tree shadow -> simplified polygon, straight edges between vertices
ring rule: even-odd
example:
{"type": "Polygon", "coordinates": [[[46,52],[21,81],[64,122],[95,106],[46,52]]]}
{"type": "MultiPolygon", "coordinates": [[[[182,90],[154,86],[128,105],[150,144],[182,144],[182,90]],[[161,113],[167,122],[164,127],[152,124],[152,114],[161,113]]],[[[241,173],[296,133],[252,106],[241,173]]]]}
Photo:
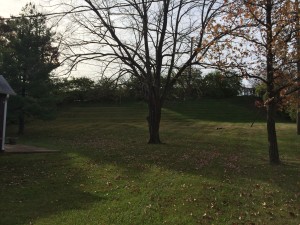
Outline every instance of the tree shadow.
{"type": "MultiPolygon", "coordinates": [[[[216,131],[215,125],[207,124],[198,118],[193,118],[187,114],[166,115],[162,124],[162,139],[167,143],[163,145],[146,145],[148,134],[145,118],[146,110],[138,111],[133,107],[133,109],[123,109],[126,119],[120,119],[120,113],[114,112],[114,116],[110,119],[111,111],[108,107],[97,116],[89,116],[78,109],[80,113],[73,113],[71,117],[66,113],[67,120],[62,119],[56,123],[49,122],[46,126],[34,126],[26,138],[30,143],[53,149],[60,150],[66,154],[79,155],[88,159],[90,163],[94,165],[115,166],[119,173],[114,179],[134,180],[139,181],[148,178],[144,175],[154,168],[160,168],[180,174],[186,174],[201,178],[206,178],[217,183],[230,182],[241,188],[251,183],[256,184],[256,182],[271,183],[287,193],[299,194],[299,181],[292,177],[298,177],[300,170],[299,158],[292,162],[290,157],[285,158],[282,165],[276,166],[270,166],[267,157],[266,135],[261,129],[252,130],[239,124],[216,131]],[[201,121],[201,126],[194,124],[201,121]],[[188,120],[190,125],[186,126],[188,120]]],[[[70,195],[62,196],[67,204],[61,206],[62,210],[66,210],[74,208],[88,207],[89,203],[106,200],[83,192],[78,185],[86,182],[85,173],[74,168],[74,173],[78,173],[80,179],[73,181],[75,186],[70,188],[70,195]],[[76,195],[83,197],[85,204],[75,204],[68,205],[76,195]]],[[[57,167],[49,165],[49,171],[58,172],[65,162],[56,161],[54,157],[52,161],[57,167]]],[[[54,198],[61,198],[49,187],[49,191],[54,198]]],[[[47,208],[40,213],[45,216],[50,215],[47,208]]],[[[295,147],[295,143],[290,143],[285,146],[291,149],[295,147]]],[[[219,124],[227,126],[221,118],[219,124]]],[[[44,202],[39,202],[40,207],[44,202]]],[[[25,210],[30,216],[30,211],[25,210]]],[[[57,179],[65,179],[61,176],[57,179]]],[[[58,213],[55,209],[53,213],[58,213]]]]}
{"type": "Polygon", "coordinates": [[[31,224],[35,219],[47,217],[69,210],[80,209],[86,209],[92,203],[106,200],[102,197],[85,192],[80,185],[85,182],[86,178],[83,172],[70,165],[70,158],[66,155],[61,153],[55,154],[0,154],[0,171],[1,175],[0,196],[1,201],[0,208],[0,225],[23,224],[31,224]]]}
{"type": "MultiPolygon", "coordinates": [[[[289,179],[289,176],[297,177],[300,171],[300,160],[299,158],[294,161],[289,157],[283,159],[283,163],[278,166],[270,166],[268,159],[266,137],[263,130],[252,130],[247,127],[236,129],[235,127],[216,131],[215,127],[206,127],[205,135],[191,136],[198,128],[181,126],[176,134],[165,130],[162,138],[166,144],[160,145],[150,145],[146,143],[148,133],[146,127],[131,125],[122,121],[124,123],[114,124],[114,129],[116,133],[112,134],[110,129],[94,131],[88,132],[88,128],[85,130],[91,135],[82,135],[71,138],[65,144],[71,146],[72,151],[90,159],[93,164],[111,164],[116,165],[124,169],[123,172],[126,177],[131,176],[132,179],[140,179],[152,166],[164,168],[168,170],[200,176],[204,176],[212,180],[222,180],[230,178],[234,180],[260,180],[264,182],[272,182],[284,190],[289,191],[298,187],[298,179],[289,179]],[[262,136],[258,139],[255,137],[254,132],[262,136]],[[240,135],[245,136],[241,139],[240,135]],[[228,142],[223,141],[227,138],[228,142]]],[[[288,147],[292,148],[295,144],[291,143],[288,147]]],[[[180,126],[180,123],[173,126],[180,126]]]]}

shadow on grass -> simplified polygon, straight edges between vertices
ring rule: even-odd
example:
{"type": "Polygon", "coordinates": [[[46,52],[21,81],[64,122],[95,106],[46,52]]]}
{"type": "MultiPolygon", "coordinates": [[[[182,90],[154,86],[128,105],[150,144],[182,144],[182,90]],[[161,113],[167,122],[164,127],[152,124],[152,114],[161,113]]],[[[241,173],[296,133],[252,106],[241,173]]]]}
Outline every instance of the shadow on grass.
{"type": "Polygon", "coordinates": [[[59,153],[57,154],[18,154],[12,155],[0,154],[0,171],[1,175],[0,196],[1,201],[0,206],[0,224],[3,225],[31,224],[36,219],[58,214],[64,211],[78,209],[76,210],[86,209],[88,205],[94,202],[105,201],[103,198],[86,193],[80,185],[86,181],[83,172],[69,165],[70,158],[63,154],[59,153]]]}
{"type": "MultiPolygon", "coordinates": [[[[163,117],[162,140],[166,142],[166,145],[146,145],[148,135],[145,118],[145,106],[116,107],[95,108],[91,111],[81,108],[70,109],[71,118],[68,111],[65,116],[69,120],[62,120],[57,123],[49,123],[47,129],[39,126],[35,127],[26,139],[31,139],[33,143],[41,144],[52,149],[66,150],[77,153],[89,158],[96,164],[108,163],[118,165],[139,176],[149,165],[159,166],[175,171],[201,175],[220,180],[225,179],[229,176],[253,179],[259,178],[266,181],[273,180],[287,190],[292,186],[296,186],[296,179],[282,183],[282,178],[276,174],[284,173],[296,175],[300,170],[299,159],[293,168],[284,164],[277,167],[270,167],[267,158],[267,139],[265,131],[261,126],[250,128],[250,124],[255,116],[252,111],[255,98],[249,97],[239,97],[228,99],[203,99],[201,103],[195,102],[178,103],[166,107],[163,117]],[[250,123],[245,127],[230,127],[220,130],[216,130],[215,125],[222,122],[243,123],[250,123]],[[193,127],[196,121],[202,121],[201,125],[193,127]],[[191,126],[186,126],[187,120],[191,120],[191,126]],[[209,121],[214,121],[211,125],[209,121]],[[54,144],[52,140],[57,140],[54,144]]],[[[290,150],[295,149],[295,139],[286,142],[284,148],[290,150]]]]}
{"type": "MultiPolygon", "coordinates": [[[[81,155],[90,159],[92,163],[97,165],[110,164],[119,166],[127,171],[126,177],[130,175],[132,179],[139,179],[152,167],[161,167],[179,173],[183,173],[206,177],[212,180],[224,181],[228,179],[237,180],[247,180],[254,182],[257,180],[274,183],[279,187],[288,192],[292,190],[296,192],[300,181],[290,177],[298,177],[300,170],[300,158],[295,158],[294,162],[291,157],[283,158],[283,164],[278,166],[269,166],[267,150],[267,140],[264,129],[249,129],[249,127],[230,128],[220,131],[208,126],[206,130],[196,136],[190,137],[191,132],[189,127],[179,129],[178,133],[166,133],[163,138],[167,144],[159,145],[150,145],[146,144],[147,136],[147,129],[127,124],[115,124],[114,129],[115,133],[113,135],[110,130],[103,130],[99,129],[98,132],[87,132],[91,135],[80,135],[67,140],[61,139],[65,146],[70,146],[71,151],[81,155]]],[[[294,149],[296,144],[292,141],[285,143],[284,149],[294,149]]]]}
{"type": "MultiPolygon", "coordinates": [[[[124,179],[122,185],[127,186],[126,182],[137,181],[148,179],[146,174],[154,168],[161,168],[172,173],[195,176],[200,179],[205,178],[220,183],[232,182],[233,186],[241,188],[255,185],[259,181],[266,183],[272,183],[291,195],[299,193],[298,177],[300,170],[299,158],[292,161],[290,155],[296,147],[295,138],[285,142],[284,147],[288,152],[283,165],[273,167],[269,165],[267,158],[267,150],[265,130],[260,127],[253,129],[237,124],[231,126],[223,122],[252,122],[253,113],[250,113],[248,119],[237,116],[246,110],[229,107],[224,112],[217,109],[226,107],[227,102],[212,101],[204,104],[206,108],[201,109],[199,105],[194,106],[190,103],[186,105],[174,105],[166,108],[163,124],[162,139],[168,144],[160,145],[146,145],[148,135],[145,118],[145,108],[122,108],[119,112],[118,108],[97,108],[87,111],[83,108],[72,109],[56,122],[49,122],[45,125],[32,124],[29,133],[20,141],[62,151],[63,156],[38,156],[26,159],[0,157],[1,172],[8,170],[10,165],[14,165],[18,168],[3,180],[2,193],[6,190],[12,180],[21,180],[23,170],[33,185],[25,184],[25,189],[18,186],[14,187],[8,194],[1,194],[7,203],[12,202],[9,212],[16,208],[20,219],[27,222],[36,217],[46,217],[64,211],[75,209],[84,209],[94,202],[105,201],[101,196],[85,193],[79,184],[86,184],[89,165],[99,166],[99,172],[106,168],[114,167],[114,179],[124,179]],[[83,170],[73,166],[74,160],[68,158],[69,153],[89,161],[83,163],[83,170]],[[28,194],[30,187],[39,194],[36,206],[30,203],[30,198],[34,199],[34,194],[28,194]],[[29,205],[16,205],[15,199],[27,200],[29,205]],[[219,123],[227,127],[221,130],[216,130],[215,126],[219,123]],[[64,185],[72,173],[71,185],[64,185]],[[47,204],[58,204],[53,209],[45,206],[47,204]],[[48,175],[38,172],[38,168],[43,168],[48,175]],[[40,193],[47,193],[47,198],[52,199],[54,203],[48,200],[40,193]],[[38,213],[34,214],[31,208],[36,209],[38,213]],[[215,106],[213,108],[206,106],[210,104],[215,106]],[[40,186],[45,186],[45,190],[41,190],[40,186]],[[195,125],[199,120],[201,124],[195,125]],[[189,119],[191,124],[186,124],[189,119]],[[39,183],[35,184],[36,179],[39,183]]],[[[6,224],[19,224],[18,220],[11,216],[2,217],[13,223],[6,222],[6,224]]],[[[4,203],[1,211],[6,212],[4,203]]],[[[135,195],[137,190],[133,190],[135,195]]],[[[290,136],[289,132],[286,137],[290,136]]]]}

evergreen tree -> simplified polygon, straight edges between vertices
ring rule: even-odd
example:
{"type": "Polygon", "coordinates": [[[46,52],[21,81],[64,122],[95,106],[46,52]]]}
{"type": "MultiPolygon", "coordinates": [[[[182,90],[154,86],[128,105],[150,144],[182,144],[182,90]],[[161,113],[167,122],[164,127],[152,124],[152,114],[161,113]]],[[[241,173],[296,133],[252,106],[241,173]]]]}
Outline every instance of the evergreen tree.
{"type": "Polygon", "coordinates": [[[12,18],[6,21],[2,27],[7,27],[1,32],[2,48],[3,47],[0,67],[0,71],[9,82],[17,94],[10,105],[14,112],[18,112],[19,130],[19,134],[24,133],[25,116],[33,116],[46,117],[53,108],[54,102],[51,96],[51,89],[52,85],[51,78],[51,72],[59,66],[58,57],[58,48],[52,46],[54,39],[54,34],[46,25],[46,17],[37,11],[35,5],[28,3],[23,9],[19,18],[12,18]]]}

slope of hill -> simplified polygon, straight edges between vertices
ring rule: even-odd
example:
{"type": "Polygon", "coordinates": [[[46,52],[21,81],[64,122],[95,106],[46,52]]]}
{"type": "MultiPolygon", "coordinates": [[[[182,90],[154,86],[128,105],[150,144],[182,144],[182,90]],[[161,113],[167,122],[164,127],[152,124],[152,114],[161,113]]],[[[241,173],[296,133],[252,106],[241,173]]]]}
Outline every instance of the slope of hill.
{"type": "Polygon", "coordinates": [[[182,114],[184,118],[197,119],[207,121],[232,122],[251,122],[255,120],[262,121],[264,120],[265,115],[264,111],[254,107],[255,97],[245,97],[237,96],[239,97],[220,99],[216,99],[204,98],[200,100],[196,101],[192,101],[182,102],[174,104],[166,104],[166,109],[182,114]]]}
{"type": "Polygon", "coordinates": [[[55,121],[33,121],[27,126],[26,135],[19,138],[19,143],[33,145],[61,151],[55,154],[0,155],[1,184],[0,189],[0,225],[20,224],[50,225],[87,224],[91,225],[106,224],[126,225],[133,224],[173,224],[298,224],[300,216],[300,197],[299,188],[300,158],[299,152],[300,140],[296,133],[294,123],[277,123],[279,147],[282,164],[278,166],[270,166],[268,161],[267,140],[265,123],[259,122],[249,128],[255,116],[251,98],[235,98],[233,99],[205,99],[198,101],[167,104],[163,111],[161,129],[161,137],[165,144],[159,145],[147,145],[148,131],[146,120],[147,106],[143,103],[137,103],[118,105],[109,105],[71,106],[62,110],[55,121]]]}

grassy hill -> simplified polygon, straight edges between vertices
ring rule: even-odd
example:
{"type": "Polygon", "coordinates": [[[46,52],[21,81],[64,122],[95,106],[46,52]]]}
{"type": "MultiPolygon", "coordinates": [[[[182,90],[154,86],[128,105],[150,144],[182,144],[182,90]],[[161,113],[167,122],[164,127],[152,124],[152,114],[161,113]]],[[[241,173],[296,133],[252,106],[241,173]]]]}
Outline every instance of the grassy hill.
{"type": "MultiPolygon", "coordinates": [[[[25,135],[18,142],[60,150],[62,153],[52,154],[18,155],[0,155],[1,184],[0,189],[0,224],[87,224],[298,224],[300,220],[300,138],[295,133],[295,124],[280,122],[278,126],[279,149],[283,163],[279,166],[270,166],[268,162],[267,141],[263,111],[258,117],[251,98],[240,98],[228,99],[205,99],[195,102],[167,103],[163,111],[161,127],[161,138],[165,144],[161,145],[147,145],[148,132],[146,120],[147,108],[143,103],[98,106],[92,105],[71,106],[62,110],[56,120],[47,122],[35,121],[28,125],[25,135]],[[258,118],[253,127],[249,127],[256,117],[258,118]]],[[[15,132],[12,126],[10,132],[15,132]]]]}
{"type": "Polygon", "coordinates": [[[221,99],[214,99],[204,98],[198,101],[190,101],[173,104],[167,103],[166,108],[179,113],[183,115],[187,118],[200,120],[205,121],[228,122],[251,122],[251,124],[254,120],[263,121],[265,113],[254,107],[255,98],[246,96],[247,97],[240,97],[221,99]]]}

